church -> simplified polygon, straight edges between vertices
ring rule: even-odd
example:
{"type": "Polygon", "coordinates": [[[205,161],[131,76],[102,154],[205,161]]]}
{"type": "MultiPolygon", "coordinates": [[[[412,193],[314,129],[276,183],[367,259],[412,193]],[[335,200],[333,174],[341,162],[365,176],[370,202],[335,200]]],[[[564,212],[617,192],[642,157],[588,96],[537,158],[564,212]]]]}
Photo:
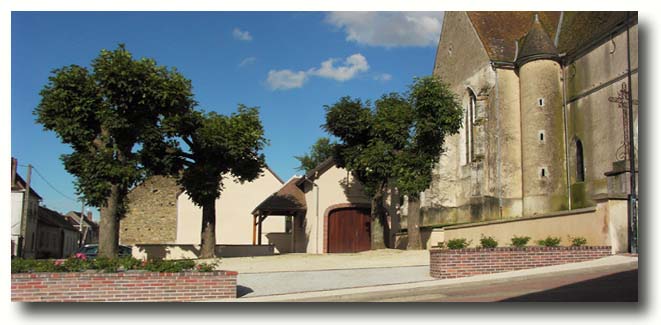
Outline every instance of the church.
{"type": "Polygon", "coordinates": [[[447,82],[458,96],[464,108],[463,126],[459,133],[446,139],[446,149],[434,173],[433,185],[421,196],[422,226],[442,231],[441,240],[456,237],[472,238],[478,243],[481,234],[497,236],[504,244],[514,235],[527,235],[537,239],[549,235],[560,236],[567,245],[567,235],[586,237],[590,245],[611,245],[614,252],[628,251],[634,233],[637,184],[638,102],[638,51],[637,12],[446,12],[435,61],[433,73],[447,82]]]}

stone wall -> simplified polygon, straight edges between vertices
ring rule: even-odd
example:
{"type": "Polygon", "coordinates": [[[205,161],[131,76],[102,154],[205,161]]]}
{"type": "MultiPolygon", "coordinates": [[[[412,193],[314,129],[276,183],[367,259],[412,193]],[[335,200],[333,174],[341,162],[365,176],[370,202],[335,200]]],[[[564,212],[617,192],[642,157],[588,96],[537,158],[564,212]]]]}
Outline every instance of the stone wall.
{"type": "Polygon", "coordinates": [[[611,255],[611,246],[585,246],[583,247],[530,247],[518,248],[508,247],[484,249],[480,248],[472,248],[455,250],[435,249],[430,250],[430,273],[432,277],[444,279],[449,278],[455,278],[533,268],[592,260],[611,255]]]}
{"type": "Polygon", "coordinates": [[[128,245],[141,244],[149,244],[172,243],[176,242],[177,228],[177,196],[181,193],[181,189],[176,183],[176,179],[160,176],[154,176],[139,185],[128,194],[128,207],[126,215],[120,221],[120,243],[128,245]]]}
{"type": "Polygon", "coordinates": [[[145,272],[109,273],[37,273],[11,274],[11,301],[18,302],[116,302],[120,301],[169,302],[199,301],[209,299],[236,298],[236,284],[237,272],[229,271],[217,271],[213,272],[192,272],[170,273],[145,272]]]}

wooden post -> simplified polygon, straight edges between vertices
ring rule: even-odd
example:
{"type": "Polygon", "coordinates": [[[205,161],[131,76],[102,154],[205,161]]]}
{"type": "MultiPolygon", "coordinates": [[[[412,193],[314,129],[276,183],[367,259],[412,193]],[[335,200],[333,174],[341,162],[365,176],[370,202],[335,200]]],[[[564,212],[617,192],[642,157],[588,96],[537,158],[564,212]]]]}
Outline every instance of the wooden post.
{"type": "Polygon", "coordinates": [[[263,216],[261,216],[259,217],[258,232],[258,245],[261,245],[262,243],[262,223],[264,219],[263,216]]]}
{"type": "Polygon", "coordinates": [[[253,215],[253,231],[252,244],[253,246],[256,245],[256,234],[257,220],[257,216],[255,215],[253,215]]]}

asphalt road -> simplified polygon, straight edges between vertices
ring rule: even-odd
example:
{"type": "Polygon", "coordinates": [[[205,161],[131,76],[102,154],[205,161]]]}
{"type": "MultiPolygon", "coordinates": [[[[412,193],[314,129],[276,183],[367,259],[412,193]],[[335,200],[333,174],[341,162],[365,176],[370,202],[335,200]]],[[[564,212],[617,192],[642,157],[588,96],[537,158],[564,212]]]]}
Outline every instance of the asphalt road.
{"type": "Polygon", "coordinates": [[[429,265],[421,266],[391,267],[333,270],[313,271],[274,272],[268,273],[240,273],[237,280],[239,297],[252,297],[304,292],[373,286],[388,284],[396,284],[434,280],[429,274],[429,265]]]}
{"type": "Polygon", "coordinates": [[[637,264],[630,264],[582,270],[567,271],[543,275],[535,275],[516,278],[486,281],[453,285],[434,286],[423,288],[357,294],[335,297],[298,299],[294,301],[339,302],[638,302],[638,273],[637,264]]]}

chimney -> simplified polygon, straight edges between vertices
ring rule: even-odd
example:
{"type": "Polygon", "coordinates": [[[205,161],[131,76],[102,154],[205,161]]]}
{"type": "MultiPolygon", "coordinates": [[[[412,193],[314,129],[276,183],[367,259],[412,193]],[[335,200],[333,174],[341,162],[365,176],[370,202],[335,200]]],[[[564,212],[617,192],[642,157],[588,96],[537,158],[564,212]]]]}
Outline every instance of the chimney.
{"type": "Polygon", "coordinates": [[[15,187],[17,168],[17,159],[13,157],[11,159],[11,187],[15,187]]]}
{"type": "Polygon", "coordinates": [[[87,213],[87,218],[91,223],[92,219],[92,212],[88,210],[87,213]]]}

